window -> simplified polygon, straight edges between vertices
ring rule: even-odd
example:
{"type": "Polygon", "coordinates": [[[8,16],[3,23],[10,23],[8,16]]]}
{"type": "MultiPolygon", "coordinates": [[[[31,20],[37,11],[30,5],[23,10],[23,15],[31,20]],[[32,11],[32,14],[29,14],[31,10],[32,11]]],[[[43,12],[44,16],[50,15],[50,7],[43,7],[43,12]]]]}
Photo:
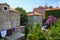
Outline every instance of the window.
{"type": "Polygon", "coordinates": [[[4,7],[4,10],[7,10],[7,7],[4,7]]]}

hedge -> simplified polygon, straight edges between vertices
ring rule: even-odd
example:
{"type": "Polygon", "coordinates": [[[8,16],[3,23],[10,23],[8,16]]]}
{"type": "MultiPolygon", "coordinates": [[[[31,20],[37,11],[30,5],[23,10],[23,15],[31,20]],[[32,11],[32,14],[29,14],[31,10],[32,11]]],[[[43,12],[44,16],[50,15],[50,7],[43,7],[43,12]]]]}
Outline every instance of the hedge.
{"type": "Polygon", "coordinates": [[[58,18],[60,18],[60,10],[48,10],[50,11],[45,11],[45,18],[46,18],[50,15],[52,15],[58,18]]]}

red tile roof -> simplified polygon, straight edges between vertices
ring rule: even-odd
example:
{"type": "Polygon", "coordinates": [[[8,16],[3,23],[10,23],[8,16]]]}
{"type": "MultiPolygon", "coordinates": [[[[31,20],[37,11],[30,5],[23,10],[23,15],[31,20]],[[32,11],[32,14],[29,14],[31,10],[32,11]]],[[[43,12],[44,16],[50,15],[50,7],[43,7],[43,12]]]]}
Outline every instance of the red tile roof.
{"type": "Polygon", "coordinates": [[[45,9],[45,11],[54,10],[60,10],[60,8],[47,8],[49,9],[45,9]]]}
{"type": "Polygon", "coordinates": [[[10,8],[9,11],[12,12],[20,12],[14,9],[10,8]]]}
{"type": "Polygon", "coordinates": [[[31,16],[42,16],[44,15],[36,12],[32,12],[34,13],[29,13],[26,15],[31,16]]]}

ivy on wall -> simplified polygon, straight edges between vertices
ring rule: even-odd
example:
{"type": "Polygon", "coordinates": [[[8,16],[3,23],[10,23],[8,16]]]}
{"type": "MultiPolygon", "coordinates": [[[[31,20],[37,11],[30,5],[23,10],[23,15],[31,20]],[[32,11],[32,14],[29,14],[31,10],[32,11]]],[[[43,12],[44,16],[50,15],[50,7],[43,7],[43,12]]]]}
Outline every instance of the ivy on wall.
{"type": "Polygon", "coordinates": [[[60,10],[48,10],[50,11],[45,11],[45,18],[46,18],[50,15],[52,15],[58,18],[60,18],[60,10]]]}

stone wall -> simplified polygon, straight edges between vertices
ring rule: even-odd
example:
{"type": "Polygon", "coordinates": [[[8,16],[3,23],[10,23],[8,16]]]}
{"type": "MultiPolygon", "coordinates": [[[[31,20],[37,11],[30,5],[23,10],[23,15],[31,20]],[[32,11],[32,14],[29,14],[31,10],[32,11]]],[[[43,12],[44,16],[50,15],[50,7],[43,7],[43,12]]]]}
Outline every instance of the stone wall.
{"type": "Polygon", "coordinates": [[[33,16],[29,16],[28,18],[28,22],[29,24],[33,24],[34,22],[34,17],[33,16]]]}
{"type": "MultiPolygon", "coordinates": [[[[35,12],[43,15],[43,17],[38,15],[32,15],[32,16],[28,16],[28,23],[30,23],[30,24],[34,24],[35,22],[39,22],[42,27],[43,19],[45,14],[45,9],[42,7],[35,8],[33,9],[33,14],[34,14],[35,11],[35,12]],[[36,18],[34,16],[36,16],[36,18]],[[35,20],[35,19],[37,19],[35,20]],[[35,19],[34,19],[35,18],[35,19]]],[[[32,14],[32,13],[31,14],[32,14]]]]}
{"type": "Polygon", "coordinates": [[[39,8],[35,8],[34,7],[33,12],[41,13],[39,14],[44,14],[45,10],[44,8],[41,8],[37,7],[39,8]]]}
{"type": "Polygon", "coordinates": [[[20,14],[19,13],[11,12],[10,11],[11,15],[11,19],[12,27],[14,27],[15,23],[16,21],[18,26],[19,24],[20,26],[20,14]]]}
{"type": "MultiPolygon", "coordinates": [[[[4,29],[8,29],[14,27],[15,23],[14,25],[14,22],[17,21],[17,25],[21,26],[20,25],[20,14],[16,12],[3,11],[1,11],[0,14],[0,30],[4,29]],[[11,23],[11,27],[5,27],[5,23],[7,25],[6,23],[9,22],[11,23]]],[[[9,26],[10,25],[8,25],[8,26],[9,26]]]]}

